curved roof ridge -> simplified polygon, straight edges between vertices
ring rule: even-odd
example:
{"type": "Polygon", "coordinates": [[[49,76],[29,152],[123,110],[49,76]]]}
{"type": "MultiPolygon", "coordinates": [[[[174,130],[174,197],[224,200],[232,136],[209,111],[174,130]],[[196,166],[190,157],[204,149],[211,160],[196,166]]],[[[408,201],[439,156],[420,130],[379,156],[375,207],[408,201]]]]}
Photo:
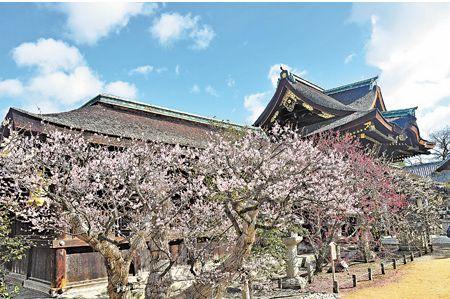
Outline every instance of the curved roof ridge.
{"type": "Polygon", "coordinates": [[[373,77],[359,81],[347,84],[333,88],[326,90],[324,90],[324,93],[328,94],[332,94],[348,90],[356,88],[367,85],[371,85],[375,83],[378,78],[378,75],[373,77]]]}

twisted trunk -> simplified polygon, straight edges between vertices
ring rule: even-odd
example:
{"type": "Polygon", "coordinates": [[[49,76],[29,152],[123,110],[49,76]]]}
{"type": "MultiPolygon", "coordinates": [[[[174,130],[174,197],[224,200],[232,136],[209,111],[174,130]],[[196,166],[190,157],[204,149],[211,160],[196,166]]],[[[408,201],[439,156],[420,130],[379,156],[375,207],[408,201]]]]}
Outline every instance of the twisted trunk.
{"type": "Polygon", "coordinates": [[[255,241],[256,231],[256,222],[258,211],[253,211],[250,215],[251,222],[242,229],[242,233],[238,239],[235,247],[227,259],[223,262],[218,271],[223,274],[225,274],[218,283],[197,281],[194,284],[178,295],[170,297],[172,299],[189,299],[194,298],[199,299],[222,298],[221,295],[227,286],[235,280],[238,274],[238,271],[242,268],[245,258],[251,254],[251,249],[255,241]]]}
{"type": "Polygon", "coordinates": [[[146,285],[145,294],[145,298],[160,299],[168,298],[169,289],[172,283],[170,275],[170,270],[174,262],[170,253],[167,237],[165,237],[166,233],[160,233],[152,238],[148,245],[151,255],[149,274],[146,285]]]}
{"type": "Polygon", "coordinates": [[[126,299],[131,298],[131,294],[130,289],[128,285],[128,280],[129,274],[130,262],[127,262],[120,258],[118,260],[114,257],[108,258],[105,257],[105,264],[107,269],[108,281],[107,290],[109,299],[126,299]]]}
{"type": "Polygon", "coordinates": [[[126,299],[131,298],[131,293],[128,284],[129,272],[131,261],[131,256],[124,257],[118,246],[106,240],[99,240],[98,238],[86,236],[81,236],[79,237],[89,244],[92,248],[100,253],[104,258],[107,271],[108,281],[107,290],[109,299],[126,299]]]}
{"type": "Polygon", "coordinates": [[[316,264],[315,265],[315,272],[316,274],[324,272],[323,271],[324,264],[326,260],[326,253],[322,252],[324,251],[319,251],[319,253],[315,255],[316,264]]]}

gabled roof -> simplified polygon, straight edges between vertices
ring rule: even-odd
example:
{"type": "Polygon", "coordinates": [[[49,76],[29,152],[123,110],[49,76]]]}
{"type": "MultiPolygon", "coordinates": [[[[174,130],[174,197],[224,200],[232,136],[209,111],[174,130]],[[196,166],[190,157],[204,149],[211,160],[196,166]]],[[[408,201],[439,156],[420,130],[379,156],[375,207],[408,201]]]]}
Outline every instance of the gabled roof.
{"type": "Polygon", "coordinates": [[[369,89],[370,89],[375,85],[376,81],[379,77],[377,76],[371,78],[363,80],[348,84],[333,88],[332,89],[324,90],[324,93],[329,94],[329,95],[334,94],[341,93],[347,91],[351,91],[361,87],[365,87],[369,86],[368,90],[369,89]]]}
{"type": "Polygon", "coordinates": [[[230,127],[230,126],[242,128],[245,126],[212,118],[211,118],[167,108],[140,102],[109,94],[100,94],[89,101],[79,108],[91,106],[97,103],[103,103],[125,108],[134,110],[156,114],[188,121],[192,122],[221,127],[230,127]]]}
{"type": "Polygon", "coordinates": [[[445,170],[450,170],[450,157],[445,160],[441,161],[425,163],[421,164],[406,166],[405,165],[404,170],[416,175],[424,177],[429,177],[437,181],[443,181],[450,180],[450,177],[448,171],[446,173],[445,170]]]}
{"type": "Polygon", "coordinates": [[[324,91],[324,93],[332,97],[340,102],[353,108],[359,110],[368,110],[374,108],[374,103],[376,99],[377,94],[376,83],[378,76],[371,78],[334,88],[324,91]]]}
{"type": "Polygon", "coordinates": [[[414,107],[410,108],[403,109],[384,111],[382,112],[383,116],[384,117],[389,119],[390,118],[396,118],[408,116],[412,116],[415,117],[415,111],[416,111],[418,107],[414,107]]]}
{"type": "Polygon", "coordinates": [[[354,109],[327,95],[314,88],[313,88],[301,81],[298,81],[292,84],[293,89],[301,96],[308,100],[310,100],[319,106],[337,111],[343,111],[354,112],[354,109]]]}
{"type": "Polygon", "coordinates": [[[6,117],[11,118],[17,128],[31,129],[44,132],[43,123],[60,127],[74,129],[107,136],[148,141],[156,141],[174,144],[179,144],[200,147],[205,145],[210,133],[229,128],[243,129],[243,126],[195,115],[137,102],[109,95],[98,95],[80,108],[62,113],[42,114],[37,114],[15,108],[11,108],[6,117]]]}
{"type": "Polygon", "coordinates": [[[405,129],[411,126],[417,126],[416,122],[415,111],[418,107],[412,107],[414,108],[401,109],[397,110],[383,111],[381,112],[384,118],[390,122],[395,124],[401,128],[401,129],[405,129]]]}
{"type": "Polygon", "coordinates": [[[434,145],[421,138],[415,116],[415,108],[387,111],[385,106],[380,87],[376,84],[378,76],[364,80],[326,90],[294,74],[282,69],[275,94],[253,126],[269,128],[276,122],[292,125],[300,130],[306,135],[316,134],[324,131],[335,130],[347,131],[371,142],[384,146],[384,150],[389,151],[394,160],[413,155],[427,153],[434,145]]]}

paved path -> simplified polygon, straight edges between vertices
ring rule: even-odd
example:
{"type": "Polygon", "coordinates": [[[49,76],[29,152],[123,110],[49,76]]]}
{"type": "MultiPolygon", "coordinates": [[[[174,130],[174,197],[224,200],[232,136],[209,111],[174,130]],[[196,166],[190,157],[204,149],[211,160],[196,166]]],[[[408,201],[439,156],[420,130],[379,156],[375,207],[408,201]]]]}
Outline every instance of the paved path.
{"type": "Polygon", "coordinates": [[[348,299],[355,299],[359,298],[370,299],[385,299],[383,298],[396,299],[450,299],[450,258],[434,258],[428,257],[417,260],[413,263],[404,266],[400,266],[398,271],[389,273],[389,270],[386,276],[378,277],[372,282],[369,281],[360,283],[356,289],[350,289],[342,294],[341,298],[348,299]]]}

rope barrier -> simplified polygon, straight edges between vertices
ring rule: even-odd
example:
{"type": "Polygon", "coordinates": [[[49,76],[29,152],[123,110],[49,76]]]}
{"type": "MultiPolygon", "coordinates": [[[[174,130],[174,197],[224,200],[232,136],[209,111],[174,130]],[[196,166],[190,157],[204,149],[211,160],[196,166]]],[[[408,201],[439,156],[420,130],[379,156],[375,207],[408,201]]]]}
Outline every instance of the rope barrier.
{"type": "MultiPolygon", "coordinates": [[[[342,285],[351,285],[352,287],[356,287],[358,281],[373,280],[374,275],[385,275],[387,270],[396,270],[400,264],[406,265],[408,262],[413,262],[416,256],[421,257],[428,252],[426,248],[423,254],[421,249],[410,251],[408,255],[404,253],[399,259],[397,255],[397,257],[390,260],[380,260],[379,264],[380,268],[380,273],[374,273],[374,269],[371,267],[369,267],[367,273],[359,274],[358,278],[356,274],[351,274],[351,281],[347,280],[341,280],[342,285]]],[[[333,283],[333,292],[338,294],[339,290],[339,284],[336,280],[333,283]]]]}

